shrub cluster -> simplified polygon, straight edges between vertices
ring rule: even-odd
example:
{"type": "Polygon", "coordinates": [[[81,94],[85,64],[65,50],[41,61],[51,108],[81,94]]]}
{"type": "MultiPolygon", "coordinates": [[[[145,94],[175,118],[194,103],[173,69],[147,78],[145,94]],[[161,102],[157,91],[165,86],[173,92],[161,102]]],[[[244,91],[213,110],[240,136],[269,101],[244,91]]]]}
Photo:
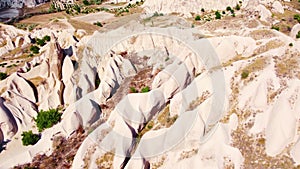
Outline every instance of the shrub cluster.
{"type": "Polygon", "coordinates": [[[36,134],[34,134],[31,130],[29,131],[25,131],[21,134],[22,138],[22,142],[24,146],[33,145],[37,143],[40,139],[40,135],[36,134]]]}
{"type": "Polygon", "coordinates": [[[53,126],[54,124],[58,123],[61,119],[61,113],[59,113],[57,109],[51,109],[47,111],[45,111],[41,110],[38,114],[36,119],[34,119],[38,128],[38,129],[40,132],[47,128],[49,128],[53,126]]]}

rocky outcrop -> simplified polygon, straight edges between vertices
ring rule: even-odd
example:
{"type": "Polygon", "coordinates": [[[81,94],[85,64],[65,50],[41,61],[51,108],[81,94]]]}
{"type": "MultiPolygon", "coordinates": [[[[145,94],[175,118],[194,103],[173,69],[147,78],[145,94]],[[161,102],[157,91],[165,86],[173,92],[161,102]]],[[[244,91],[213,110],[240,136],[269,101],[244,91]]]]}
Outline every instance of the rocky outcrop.
{"type": "Polygon", "coordinates": [[[62,82],[62,68],[64,57],[63,51],[54,35],[52,33],[51,39],[50,46],[45,54],[48,58],[45,60],[48,65],[48,76],[46,80],[42,85],[38,87],[39,99],[41,103],[39,107],[40,111],[42,109],[46,110],[50,108],[57,108],[58,106],[63,104],[63,93],[64,85],[62,82]]]}
{"type": "Polygon", "coordinates": [[[4,103],[5,100],[2,98],[0,98],[0,126],[3,133],[4,139],[11,139],[13,135],[15,135],[17,133],[18,129],[18,127],[15,119],[12,114],[9,110],[4,103]]]}
{"type": "Polygon", "coordinates": [[[74,85],[72,81],[72,76],[74,72],[74,69],[72,61],[70,58],[71,57],[66,57],[64,60],[62,68],[62,82],[63,82],[65,87],[63,92],[64,104],[70,105],[70,104],[75,102],[76,100],[76,92],[74,85]]]}
{"type": "Polygon", "coordinates": [[[10,76],[7,82],[8,86],[8,90],[21,96],[34,103],[37,102],[37,97],[36,88],[32,85],[30,85],[28,81],[20,76],[19,74],[15,73],[10,76]]]}
{"type": "Polygon", "coordinates": [[[272,7],[273,9],[272,10],[278,13],[284,13],[284,9],[282,5],[279,1],[275,1],[274,3],[273,1],[272,7]]]}
{"type": "Polygon", "coordinates": [[[0,2],[0,9],[5,8],[22,8],[26,6],[27,7],[31,7],[29,8],[33,7],[37,6],[37,5],[42,3],[49,2],[49,0],[4,0],[0,2]]]}

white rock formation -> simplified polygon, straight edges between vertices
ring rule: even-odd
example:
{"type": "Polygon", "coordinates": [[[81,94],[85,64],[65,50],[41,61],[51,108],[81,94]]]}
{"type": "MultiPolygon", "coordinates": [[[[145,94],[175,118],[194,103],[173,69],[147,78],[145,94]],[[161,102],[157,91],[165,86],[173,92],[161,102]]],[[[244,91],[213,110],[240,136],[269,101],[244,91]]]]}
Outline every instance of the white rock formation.
{"type": "Polygon", "coordinates": [[[12,114],[5,105],[4,102],[5,100],[2,98],[0,98],[0,122],[1,126],[0,126],[3,133],[4,139],[11,139],[13,135],[17,133],[18,128],[17,124],[12,114]]]}
{"type": "Polygon", "coordinates": [[[296,39],[296,36],[300,30],[300,24],[298,23],[299,24],[295,24],[292,29],[290,33],[290,36],[295,39],[296,39]]]}
{"type": "Polygon", "coordinates": [[[260,20],[267,22],[269,22],[269,18],[270,19],[272,15],[271,11],[267,9],[264,5],[261,4],[259,5],[255,8],[259,13],[260,20]]]}
{"type": "Polygon", "coordinates": [[[272,8],[274,9],[271,9],[275,12],[280,13],[284,13],[284,9],[282,5],[279,1],[275,1],[274,3],[273,1],[272,8]]]}

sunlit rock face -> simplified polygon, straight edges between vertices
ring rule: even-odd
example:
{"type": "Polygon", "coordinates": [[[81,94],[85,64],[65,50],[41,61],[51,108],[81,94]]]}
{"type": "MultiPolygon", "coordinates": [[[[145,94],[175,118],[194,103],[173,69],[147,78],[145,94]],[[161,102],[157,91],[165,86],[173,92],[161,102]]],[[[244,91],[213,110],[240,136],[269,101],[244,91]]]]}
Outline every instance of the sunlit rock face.
{"type": "Polygon", "coordinates": [[[28,7],[33,7],[37,5],[45,2],[49,2],[49,0],[4,0],[0,1],[0,9],[5,8],[21,8],[25,6],[28,7]]]}

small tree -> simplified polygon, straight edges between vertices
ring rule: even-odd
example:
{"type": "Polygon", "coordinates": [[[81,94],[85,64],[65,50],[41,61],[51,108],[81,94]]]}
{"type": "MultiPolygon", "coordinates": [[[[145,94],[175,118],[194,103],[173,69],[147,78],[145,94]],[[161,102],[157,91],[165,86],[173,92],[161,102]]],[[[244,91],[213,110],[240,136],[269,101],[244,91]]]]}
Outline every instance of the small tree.
{"type": "Polygon", "coordinates": [[[40,132],[45,129],[48,128],[52,127],[54,124],[58,123],[61,119],[61,113],[59,113],[57,109],[51,109],[47,111],[45,111],[41,110],[38,114],[36,119],[34,119],[37,125],[38,129],[40,132]]]}
{"type": "Polygon", "coordinates": [[[30,49],[31,52],[35,54],[38,54],[40,49],[38,46],[31,46],[30,49]]]}
{"type": "Polygon", "coordinates": [[[227,6],[226,10],[229,11],[231,11],[232,10],[230,6],[227,6]]]}
{"type": "Polygon", "coordinates": [[[240,10],[240,5],[238,3],[235,8],[236,10],[240,10]]]}
{"type": "Polygon", "coordinates": [[[202,7],[201,12],[205,12],[205,9],[203,8],[202,7]]]}
{"type": "Polygon", "coordinates": [[[1,72],[0,73],[0,80],[3,80],[7,78],[8,77],[7,73],[1,72]]]}
{"type": "Polygon", "coordinates": [[[47,35],[43,37],[43,40],[49,42],[51,40],[50,36],[47,35]]]}
{"type": "Polygon", "coordinates": [[[30,130],[31,131],[25,131],[21,134],[22,138],[22,143],[24,146],[33,145],[37,143],[39,141],[40,137],[38,134],[32,134],[34,133],[30,130]]]}
{"type": "Polygon", "coordinates": [[[199,15],[198,14],[195,18],[196,21],[199,21],[201,19],[199,15]]]}
{"type": "Polygon", "coordinates": [[[39,46],[44,46],[46,44],[44,39],[40,39],[38,38],[37,37],[36,42],[39,46]]]}
{"type": "Polygon", "coordinates": [[[90,2],[86,0],[83,0],[83,4],[87,6],[90,5],[90,2]]]}
{"type": "Polygon", "coordinates": [[[217,19],[221,19],[221,15],[219,11],[216,11],[215,13],[216,17],[215,18],[217,19]]]}

